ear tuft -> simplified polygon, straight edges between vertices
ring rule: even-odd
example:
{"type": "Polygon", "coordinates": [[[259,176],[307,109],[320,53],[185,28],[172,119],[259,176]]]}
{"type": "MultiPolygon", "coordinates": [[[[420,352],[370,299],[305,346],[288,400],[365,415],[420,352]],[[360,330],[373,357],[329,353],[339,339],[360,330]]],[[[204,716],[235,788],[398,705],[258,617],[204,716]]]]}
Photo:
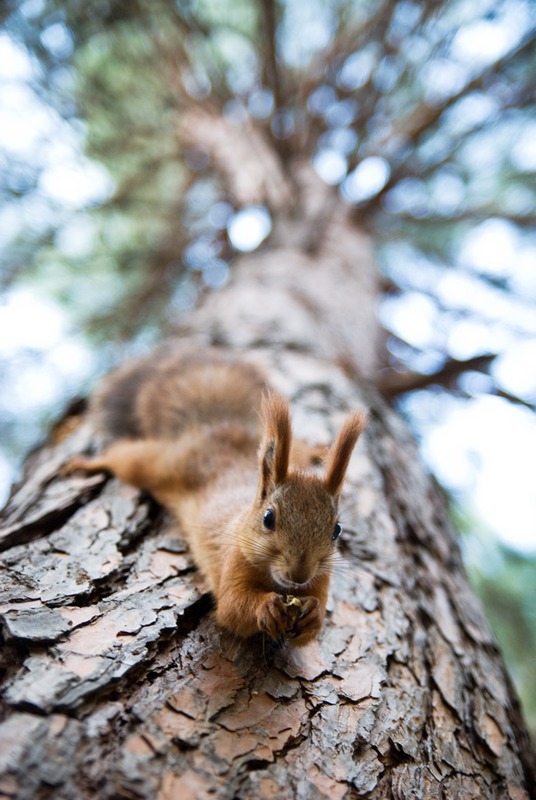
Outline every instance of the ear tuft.
{"type": "Polygon", "coordinates": [[[326,460],[326,471],[325,482],[328,492],[336,497],[340,493],[352,452],[357,441],[367,424],[368,416],[366,411],[358,411],[350,415],[344,423],[334,443],[328,453],[326,460]]]}
{"type": "Polygon", "coordinates": [[[289,404],[285,398],[275,393],[270,393],[263,396],[261,407],[261,413],[263,429],[263,439],[260,451],[261,495],[265,497],[271,484],[276,485],[282,483],[287,476],[291,441],[291,428],[289,404]]]}

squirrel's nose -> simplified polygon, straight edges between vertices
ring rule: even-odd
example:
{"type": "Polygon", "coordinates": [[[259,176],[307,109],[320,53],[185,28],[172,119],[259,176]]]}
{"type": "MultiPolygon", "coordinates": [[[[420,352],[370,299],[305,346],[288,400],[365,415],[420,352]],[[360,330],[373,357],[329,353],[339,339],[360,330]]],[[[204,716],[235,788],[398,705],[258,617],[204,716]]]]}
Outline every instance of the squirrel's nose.
{"type": "Polygon", "coordinates": [[[288,578],[292,583],[299,584],[305,584],[310,580],[312,576],[312,572],[308,565],[304,563],[300,563],[288,571],[288,578]]]}

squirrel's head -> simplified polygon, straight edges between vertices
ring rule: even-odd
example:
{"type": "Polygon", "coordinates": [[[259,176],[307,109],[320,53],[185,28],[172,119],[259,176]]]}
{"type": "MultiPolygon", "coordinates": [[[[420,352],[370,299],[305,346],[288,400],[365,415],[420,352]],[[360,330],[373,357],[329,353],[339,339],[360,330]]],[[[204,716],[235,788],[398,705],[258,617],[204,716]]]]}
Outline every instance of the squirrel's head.
{"type": "Polygon", "coordinates": [[[366,412],[356,412],[347,418],[326,457],[323,476],[289,468],[291,445],[291,427],[288,400],[273,393],[265,396],[262,406],[262,414],[264,435],[260,451],[260,476],[259,487],[249,526],[252,536],[248,538],[245,554],[250,562],[269,570],[274,583],[288,592],[303,590],[317,575],[329,575],[337,540],[342,530],[338,518],[338,504],[346,471],[355,443],[366,426],[366,412]]]}

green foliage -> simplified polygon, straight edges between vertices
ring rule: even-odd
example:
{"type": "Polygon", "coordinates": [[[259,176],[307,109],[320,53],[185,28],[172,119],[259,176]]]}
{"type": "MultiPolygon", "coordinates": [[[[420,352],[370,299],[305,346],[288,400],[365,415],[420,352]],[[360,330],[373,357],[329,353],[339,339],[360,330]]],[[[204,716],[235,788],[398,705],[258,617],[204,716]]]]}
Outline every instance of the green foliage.
{"type": "Polygon", "coordinates": [[[501,650],[525,712],[525,717],[531,733],[536,741],[536,685],[534,679],[534,662],[536,651],[536,555],[516,551],[499,541],[490,529],[458,502],[452,505],[452,513],[457,529],[461,535],[461,545],[470,580],[480,598],[493,632],[501,650]]]}
{"type": "Polygon", "coordinates": [[[494,553],[495,567],[490,570],[475,565],[471,570],[472,581],[482,601],[492,628],[496,636],[526,711],[526,719],[533,735],[536,739],[536,683],[534,679],[536,644],[536,556],[524,556],[495,543],[496,552],[494,553]]]}

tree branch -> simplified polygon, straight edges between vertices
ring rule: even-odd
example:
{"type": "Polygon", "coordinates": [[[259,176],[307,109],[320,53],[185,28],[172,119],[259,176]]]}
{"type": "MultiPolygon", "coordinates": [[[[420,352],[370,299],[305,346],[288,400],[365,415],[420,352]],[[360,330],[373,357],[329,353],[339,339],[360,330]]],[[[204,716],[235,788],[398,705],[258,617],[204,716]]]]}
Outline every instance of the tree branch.
{"type": "Polygon", "coordinates": [[[264,83],[272,89],[274,100],[274,112],[280,111],[284,104],[283,89],[277,55],[277,40],[278,10],[274,0],[261,0],[262,16],[264,20],[265,28],[262,32],[264,43],[262,50],[263,55],[262,78],[264,83]]]}
{"type": "MultiPolygon", "coordinates": [[[[439,385],[451,390],[455,380],[466,372],[475,371],[489,374],[489,369],[498,354],[476,356],[466,360],[448,359],[440,369],[435,372],[428,374],[419,373],[415,371],[400,373],[391,368],[385,370],[380,374],[376,384],[377,389],[387,398],[392,399],[411,391],[421,390],[433,385],[439,385]]],[[[520,405],[534,411],[536,407],[535,403],[524,399],[501,388],[493,380],[493,389],[487,393],[507,400],[515,404],[520,405]]]]}
{"type": "Polygon", "coordinates": [[[448,359],[439,370],[429,374],[414,372],[408,372],[400,373],[392,369],[387,370],[379,376],[376,385],[379,391],[388,398],[393,398],[404,393],[424,388],[434,384],[449,386],[452,381],[461,374],[470,370],[483,372],[487,373],[497,354],[486,354],[464,360],[448,359]]]}
{"type": "Polygon", "coordinates": [[[502,210],[498,207],[485,207],[469,209],[451,214],[440,214],[434,213],[423,216],[416,216],[407,211],[401,212],[392,212],[398,219],[408,223],[425,224],[449,224],[467,221],[479,221],[495,217],[507,220],[522,228],[533,229],[536,222],[536,214],[532,213],[522,214],[517,214],[502,210]]]}
{"type": "Polygon", "coordinates": [[[483,82],[489,75],[501,71],[505,66],[529,51],[536,40],[536,33],[534,29],[527,33],[522,42],[498,60],[489,65],[476,76],[469,81],[457,92],[445,99],[443,103],[433,107],[424,102],[412,110],[394,129],[391,138],[402,136],[413,142],[417,140],[436,123],[445,111],[465,96],[476,89],[481,87],[483,82]]]}
{"type": "MultiPolygon", "coordinates": [[[[488,66],[466,84],[457,92],[446,99],[443,103],[433,107],[424,102],[412,109],[411,113],[403,119],[399,123],[389,135],[390,140],[401,137],[415,145],[439,120],[445,112],[463,97],[475,89],[480,88],[486,78],[502,69],[529,51],[536,40],[536,32],[533,28],[524,38],[522,42],[497,61],[488,66]]],[[[381,190],[370,199],[357,205],[355,214],[362,215],[363,210],[376,209],[384,196],[399,180],[405,176],[407,169],[407,159],[405,159],[392,171],[388,180],[381,190]]],[[[375,149],[378,153],[386,149],[387,141],[378,145],[375,149]]]]}

